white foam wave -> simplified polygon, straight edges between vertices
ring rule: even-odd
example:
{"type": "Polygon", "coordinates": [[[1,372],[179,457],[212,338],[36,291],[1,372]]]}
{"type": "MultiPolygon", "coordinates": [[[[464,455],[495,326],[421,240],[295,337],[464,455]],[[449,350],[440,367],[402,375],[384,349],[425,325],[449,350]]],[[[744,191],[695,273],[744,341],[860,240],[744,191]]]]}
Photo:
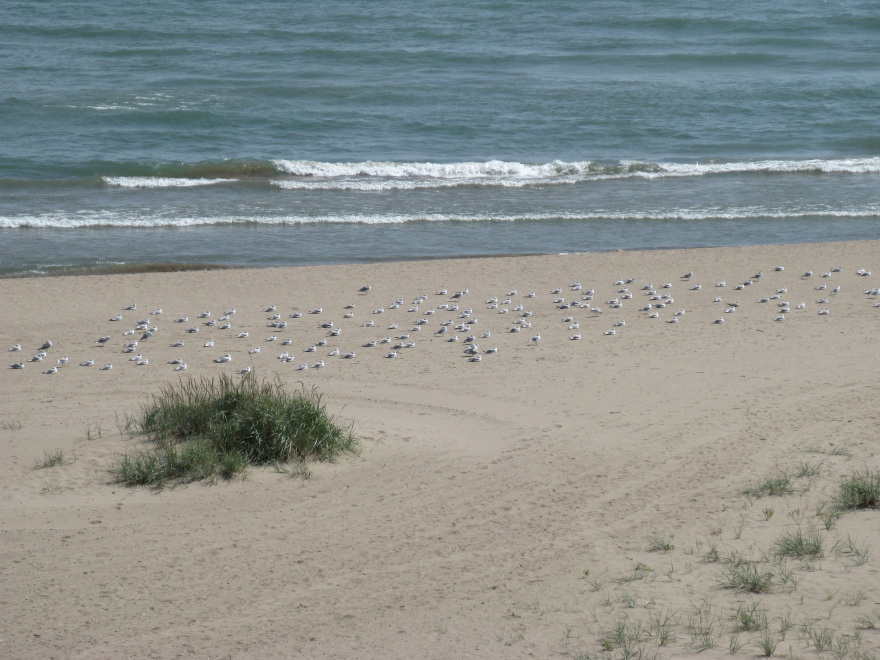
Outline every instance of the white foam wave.
{"type": "Polygon", "coordinates": [[[202,178],[197,178],[193,179],[187,178],[153,177],[102,177],[103,181],[109,185],[131,188],[156,188],[187,187],[206,186],[237,181],[237,179],[213,178],[214,179],[202,178]]]}
{"type": "Polygon", "coordinates": [[[589,161],[567,163],[559,161],[543,164],[532,164],[494,160],[486,162],[436,163],[430,162],[418,163],[371,161],[352,163],[337,163],[310,161],[274,160],[273,164],[283,173],[298,176],[325,177],[329,178],[346,177],[380,177],[458,179],[462,178],[473,179],[506,177],[527,178],[545,178],[549,177],[581,174],[589,171],[593,164],[589,161]]]}
{"type": "Polygon", "coordinates": [[[375,225],[402,224],[414,222],[499,222],[567,220],[578,221],[657,221],[676,220],[699,221],[727,220],[794,219],[809,217],[824,218],[880,217],[880,204],[866,207],[843,209],[802,209],[787,211],[757,207],[747,207],[727,209],[670,209],[643,211],[597,211],[550,213],[499,214],[360,214],[336,215],[218,216],[189,217],[170,214],[152,216],[114,211],[69,213],[57,212],[26,216],[0,216],[0,229],[31,228],[49,228],[72,229],[93,227],[144,228],[169,227],[185,227],[240,224],[287,225],[322,224],[356,224],[375,225]]]}
{"type": "Polygon", "coordinates": [[[539,164],[499,161],[447,163],[412,163],[369,161],[354,163],[333,163],[312,161],[274,160],[273,165],[282,173],[296,178],[271,181],[278,187],[295,190],[357,190],[361,191],[406,190],[463,186],[484,186],[515,187],[569,184],[602,179],[687,177],[744,173],[823,173],[880,174],[880,158],[870,158],[790,160],[775,160],[692,163],[625,161],[611,164],[592,161],[555,161],[539,164]]]}

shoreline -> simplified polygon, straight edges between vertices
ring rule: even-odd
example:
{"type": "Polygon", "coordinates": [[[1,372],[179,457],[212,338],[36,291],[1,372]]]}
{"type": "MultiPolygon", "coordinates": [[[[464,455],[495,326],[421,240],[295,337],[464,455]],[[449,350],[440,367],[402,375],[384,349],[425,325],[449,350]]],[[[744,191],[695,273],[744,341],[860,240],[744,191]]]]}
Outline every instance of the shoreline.
{"type": "Polygon", "coordinates": [[[129,275],[159,273],[176,273],[194,271],[255,270],[315,267],[362,266],[372,266],[419,262],[454,261],[473,259],[502,259],[513,258],[597,255],[617,253],[631,253],[729,249],[768,246],[780,247],[869,242],[873,239],[850,240],[797,243],[783,243],[681,247],[643,247],[631,249],[619,248],[580,252],[542,252],[447,256],[421,256],[409,258],[390,258],[386,260],[326,262],[291,264],[274,264],[262,266],[243,264],[162,262],[105,264],[77,267],[60,267],[56,272],[16,272],[0,275],[0,280],[20,280],[64,277],[129,275]]]}
{"type": "Polygon", "coordinates": [[[876,344],[880,331],[880,296],[864,293],[880,285],[880,240],[866,241],[474,258],[34,278],[0,280],[7,310],[0,336],[10,351],[0,376],[6,396],[0,452],[5,609],[0,615],[4,652],[9,658],[178,657],[183,650],[199,657],[565,657],[598,653],[622,620],[629,642],[660,658],[683,657],[694,650],[688,622],[703,613],[713,624],[706,657],[719,657],[738,639],[744,655],[755,651],[763,631],[734,629],[737,606],[756,602],[774,639],[801,657],[819,657],[804,630],[828,630],[834,641],[869,657],[880,653],[880,630],[858,628],[877,608],[870,597],[880,565],[876,549],[861,563],[840,544],[875,547],[880,511],[850,512],[825,524],[821,505],[832,500],[842,479],[862,468],[879,471],[876,344]],[[169,361],[179,356],[188,362],[187,379],[237,373],[244,365],[291,388],[316,386],[334,417],[353,424],[362,449],[334,463],[310,465],[310,479],[271,469],[253,469],[245,480],[195,483],[159,492],[113,484],[107,471],[115,457],[142,444],[124,432],[126,416],[179,375],[169,361]],[[770,589],[754,594],[721,586],[736,553],[772,574],[770,589]],[[824,534],[824,558],[811,560],[776,556],[777,540],[798,528],[824,534]],[[122,352],[125,331],[146,318],[160,329],[136,347],[150,362],[139,367],[122,352]],[[746,496],[762,479],[789,475],[793,488],[783,496],[746,496]],[[385,359],[388,347],[363,344],[404,334],[417,344],[385,359]],[[482,361],[474,364],[463,351],[466,334],[474,334],[482,361]],[[234,307],[229,330],[203,324],[234,307]],[[26,361],[47,338],[54,343],[41,363],[26,361]],[[673,300],[653,300],[640,288],[649,283],[673,300]],[[46,456],[60,451],[65,459],[55,467],[38,467],[46,456]],[[352,360],[328,355],[331,347],[358,353],[352,360]],[[43,374],[62,355],[70,358],[54,375],[43,374]],[[467,330],[453,330],[469,307],[467,330]],[[277,359],[282,350],[296,354],[292,364],[277,359]],[[288,326],[268,327],[275,312],[288,326]],[[509,332],[518,318],[533,327],[509,332]],[[297,363],[327,365],[295,372],[297,363]],[[662,646],[660,620],[670,614],[662,646]]]}

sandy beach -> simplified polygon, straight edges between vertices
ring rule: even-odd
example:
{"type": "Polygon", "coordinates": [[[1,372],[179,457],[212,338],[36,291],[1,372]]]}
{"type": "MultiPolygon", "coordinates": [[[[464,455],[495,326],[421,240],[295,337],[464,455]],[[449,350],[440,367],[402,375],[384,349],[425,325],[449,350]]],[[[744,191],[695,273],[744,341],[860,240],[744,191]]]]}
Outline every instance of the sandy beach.
{"type": "Polygon", "coordinates": [[[9,349],[2,373],[0,543],[0,658],[619,658],[638,648],[645,658],[756,656],[772,641],[778,657],[880,658],[880,511],[824,515],[842,479],[861,469],[879,470],[880,295],[865,292],[880,286],[880,241],[859,242],[453,260],[313,267],[0,280],[3,304],[0,348],[9,349]],[[108,470],[117,456],[143,443],[123,432],[124,418],[177,378],[234,374],[248,365],[261,377],[318,387],[330,412],[354,428],[361,450],[334,463],[312,465],[309,477],[253,468],[244,480],[153,490],[114,484],[108,470]],[[769,589],[755,594],[721,584],[739,556],[771,574],[769,589]],[[824,557],[780,557],[777,541],[798,530],[820,534],[824,557]],[[149,364],[139,366],[121,351],[140,319],[159,329],[136,347],[149,364]],[[745,495],[767,477],[789,475],[792,491],[784,496],[745,495]],[[203,324],[234,308],[228,329],[203,324]],[[27,362],[47,339],[53,343],[43,361],[27,362]],[[40,468],[48,453],[63,454],[61,465],[40,468]],[[749,607],[759,622],[750,630],[740,614],[749,607]],[[480,362],[463,353],[472,333],[480,362]],[[178,374],[168,361],[180,357],[189,367],[178,374]]]}

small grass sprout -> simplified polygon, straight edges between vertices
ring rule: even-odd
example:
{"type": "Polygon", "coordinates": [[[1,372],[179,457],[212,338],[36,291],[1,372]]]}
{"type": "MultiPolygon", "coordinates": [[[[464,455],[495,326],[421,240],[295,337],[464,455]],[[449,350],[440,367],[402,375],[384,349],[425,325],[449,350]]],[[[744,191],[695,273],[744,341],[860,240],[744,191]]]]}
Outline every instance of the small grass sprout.
{"type": "Polygon", "coordinates": [[[794,476],[798,478],[813,477],[819,476],[821,471],[822,463],[812,463],[807,461],[803,461],[797,466],[794,476]]]}
{"type": "Polygon", "coordinates": [[[760,652],[761,657],[772,657],[775,652],[778,645],[779,641],[769,630],[765,630],[759,637],[756,644],[760,652]]]}
{"type": "Polygon", "coordinates": [[[832,552],[838,557],[844,560],[850,566],[859,566],[863,565],[869,561],[872,547],[867,543],[860,543],[847,534],[847,537],[838,539],[832,547],[832,552]]]}
{"type": "Polygon", "coordinates": [[[675,546],[672,542],[672,536],[660,535],[653,535],[649,537],[647,551],[650,552],[667,552],[674,550],[675,546]]]}
{"type": "Polygon", "coordinates": [[[58,466],[63,465],[66,459],[64,451],[60,449],[53,452],[44,451],[44,456],[42,460],[36,459],[34,469],[47,469],[58,466]]]}
{"type": "Polygon", "coordinates": [[[738,605],[735,611],[731,615],[734,632],[745,632],[762,630],[767,627],[767,610],[760,607],[760,602],[750,601],[738,605]]]}

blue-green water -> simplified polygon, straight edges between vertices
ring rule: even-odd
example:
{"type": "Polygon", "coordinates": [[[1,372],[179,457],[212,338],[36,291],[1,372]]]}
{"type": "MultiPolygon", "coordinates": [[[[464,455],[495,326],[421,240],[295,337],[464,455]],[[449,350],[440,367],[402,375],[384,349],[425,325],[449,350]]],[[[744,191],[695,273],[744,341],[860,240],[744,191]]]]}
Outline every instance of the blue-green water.
{"type": "Polygon", "coordinates": [[[425,257],[845,240],[880,237],[880,6],[868,0],[829,2],[656,2],[644,0],[419,3],[410,0],[314,2],[81,2],[5,0],[0,34],[0,274],[85,269],[117,264],[190,263],[269,265],[385,260],[425,257]]]}

